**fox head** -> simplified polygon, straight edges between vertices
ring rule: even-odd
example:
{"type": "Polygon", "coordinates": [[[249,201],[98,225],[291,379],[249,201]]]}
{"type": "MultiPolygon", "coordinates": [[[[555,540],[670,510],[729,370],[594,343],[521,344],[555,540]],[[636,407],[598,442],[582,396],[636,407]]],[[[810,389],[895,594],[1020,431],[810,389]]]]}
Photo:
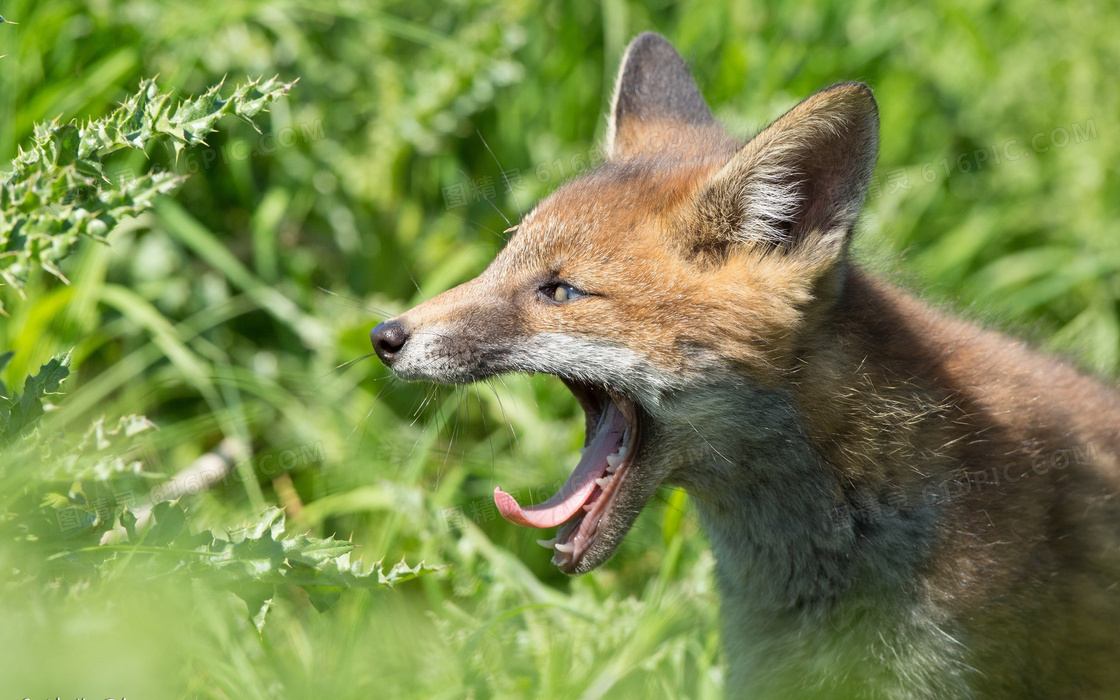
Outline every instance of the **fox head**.
{"type": "Polygon", "coordinates": [[[624,55],[612,102],[604,163],[590,174],[566,184],[523,217],[503,250],[481,275],[375,327],[370,336],[378,356],[402,379],[464,384],[511,371],[555,374],[570,388],[587,414],[584,456],[561,491],[543,504],[523,508],[498,488],[494,496],[505,519],[535,527],[557,527],[553,561],[566,573],[586,572],[608,559],[660,484],[683,484],[695,498],[719,502],[721,480],[763,468],[769,442],[781,437],[797,419],[784,395],[796,369],[799,347],[823,320],[843,281],[848,244],[874,166],[878,140],[877,106],[868,87],[857,83],[838,84],[805,100],[744,144],[716,123],[680,56],[663,37],[647,32],[634,40],[624,55]]]}

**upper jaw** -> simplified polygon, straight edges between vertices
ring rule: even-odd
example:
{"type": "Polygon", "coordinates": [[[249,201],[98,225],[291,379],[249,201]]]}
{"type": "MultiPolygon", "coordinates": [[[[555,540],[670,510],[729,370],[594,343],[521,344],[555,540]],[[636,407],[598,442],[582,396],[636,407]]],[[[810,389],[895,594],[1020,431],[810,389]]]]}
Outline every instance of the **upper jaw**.
{"type": "Polygon", "coordinates": [[[628,424],[633,427],[638,427],[639,421],[637,404],[623,394],[605,387],[590,383],[564,377],[559,377],[577,400],[585,414],[585,446],[591,441],[596,427],[608,402],[612,400],[623,414],[628,424]]]}

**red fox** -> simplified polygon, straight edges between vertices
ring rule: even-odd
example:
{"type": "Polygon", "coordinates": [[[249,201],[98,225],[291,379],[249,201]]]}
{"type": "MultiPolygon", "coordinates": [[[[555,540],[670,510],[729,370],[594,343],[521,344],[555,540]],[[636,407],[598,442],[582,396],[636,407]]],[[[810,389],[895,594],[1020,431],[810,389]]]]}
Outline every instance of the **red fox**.
{"type": "Polygon", "coordinates": [[[545,198],[519,222],[504,249],[480,276],[375,327],[370,336],[378,356],[402,379],[464,384],[510,371],[554,374],[568,386],[586,413],[586,450],[564,488],[545,503],[525,507],[497,488],[496,507],[512,523],[559,530],[545,543],[562,572],[584,574],[608,559],[660,484],[685,487],[716,554],[729,696],[747,698],[1023,699],[1120,698],[1120,393],[1014,340],[944,314],[858,268],[847,253],[878,150],[878,110],[870,89],[859,82],[835,85],[806,99],[744,144],[716,123],[681,57],[663,37],[646,33],[635,39],[625,54],[615,88],[603,165],[545,198]]]}

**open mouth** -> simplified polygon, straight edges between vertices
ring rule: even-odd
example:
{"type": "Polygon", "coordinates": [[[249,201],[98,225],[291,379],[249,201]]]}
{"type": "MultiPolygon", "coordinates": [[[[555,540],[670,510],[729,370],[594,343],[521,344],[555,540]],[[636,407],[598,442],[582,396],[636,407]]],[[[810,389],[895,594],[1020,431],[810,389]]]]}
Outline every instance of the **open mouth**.
{"type": "Polygon", "coordinates": [[[551,561],[566,573],[573,573],[598,538],[601,524],[609,517],[618,494],[624,485],[639,444],[639,422],[635,404],[623,397],[596,386],[564,380],[583,408],[586,418],[586,435],[581,460],[560,490],[545,502],[527,507],[520,506],[513,497],[496,487],[494,495],[495,503],[503,518],[516,524],[539,528],[559,527],[555,538],[537,542],[555,551],[551,561]]]}

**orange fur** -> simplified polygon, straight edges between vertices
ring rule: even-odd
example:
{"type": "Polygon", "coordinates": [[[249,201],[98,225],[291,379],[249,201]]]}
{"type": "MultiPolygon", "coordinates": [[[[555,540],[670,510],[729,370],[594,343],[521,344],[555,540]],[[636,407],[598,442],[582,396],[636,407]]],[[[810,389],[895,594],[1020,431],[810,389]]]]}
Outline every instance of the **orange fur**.
{"type": "Polygon", "coordinates": [[[878,134],[877,108],[868,88],[855,84],[837,85],[804,101],[745,145],[717,127],[679,57],[663,38],[646,34],[634,41],[619,73],[605,165],[551,195],[523,219],[507,246],[481,276],[375,328],[374,343],[383,359],[405,378],[461,383],[507,371],[548,371],[566,380],[593,417],[612,401],[627,408],[635,446],[584,549],[558,557],[563,570],[583,573],[607,559],[659,484],[681,484],[689,490],[716,551],[729,665],[728,692],[735,697],[854,698],[1120,698],[1120,393],[1021,343],[947,316],[856,268],[847,257],[848,242],[874,165],[878,134]]]}

